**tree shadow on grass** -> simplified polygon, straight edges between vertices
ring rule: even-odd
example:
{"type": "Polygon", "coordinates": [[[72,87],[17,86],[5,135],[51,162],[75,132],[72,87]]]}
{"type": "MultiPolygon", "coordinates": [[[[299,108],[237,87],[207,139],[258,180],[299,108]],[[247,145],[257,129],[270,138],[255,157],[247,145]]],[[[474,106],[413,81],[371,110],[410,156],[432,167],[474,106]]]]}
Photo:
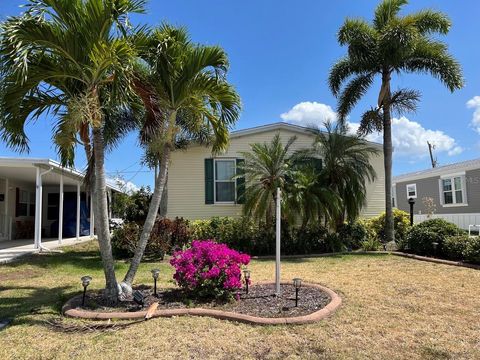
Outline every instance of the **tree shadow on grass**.
{"type": "Polygon", "coordinates": [[[58,252],[36,254],[28,255],[15,262],[3,265],[0,268],[11,268],[15,269],[27,265],[43,269],[55,267],[60,267],[64,265],[67,265],[81,269],[92,270],[102,270],[102,265],[100,255],[98,250],[85,250],[83,251],[68,251],[60,253],[58,252]]]}
{"type": "Polygon", "coordinates": [[[79,291],[74,291],[72,286],[60,286],[51,288],[30,286],[0,286],[0,318],[8,318],[14,320],[12,326],[30,321],[25,317],[29,315],[42,314],[60,315],[63,304],[70,298],[79,293],[79,291]],[[7,291],[13,291],[9,296],[1,296],[7,291]]]}

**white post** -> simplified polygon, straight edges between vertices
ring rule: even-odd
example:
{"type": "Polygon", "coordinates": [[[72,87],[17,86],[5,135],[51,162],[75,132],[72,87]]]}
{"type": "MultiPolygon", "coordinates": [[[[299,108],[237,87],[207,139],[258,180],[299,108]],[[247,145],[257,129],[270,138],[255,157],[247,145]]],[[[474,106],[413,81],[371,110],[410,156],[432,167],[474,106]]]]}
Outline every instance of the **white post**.
{"type": "Polygon", "coordinates": [[[36,167],[36,190],[35,195],[36,193],[35,210],[35,221],[34,244],[34,249],[41,249],[41,226],[42,222],[41,215],[42,217],[41,210],[42,184],[40,172],[40,168],[36,167]]]}
{"type": "Polygon", "coordinates": [[[5,180],[5,187],[4,204],[5,224],[5,229],[7,233],[7,239],[11,241],[11,221],[9,215],[8,217],[8,212],[9,192],[9,180],[7,177],[5,180]]]}
{"type": "Polygon", "coordinates": [[[276,199],[276,256],[275,271],[275,275],[276,293],[278,296],[281,294],[280,281],[280,247],[281,241],[280,243],[281,237],[281,193],[280,188],[277,188],[276,199]]]}
{"type": "Polygon", "coordinates": [[[90,232],[90,238],[93,238],[94,236],[94,219],[93,204],[93,200],[91,195],[89,196],[90,202],[89,201],[90,213],[90,229],[89,234],[90,232]]]}
{"type": "Polygon", "coordinates": [[[8,204],[9,196],[8,198],[9,192],[9,180],[7,177],[5,180],[5,187],[4,204],[4,212],[6,217],[8,214],[8,204]]]}
{"type": "Polygon", "coordinates": [[[81,201],[80,192],[80,182],[77,182],[77,199],[76,218],[76,240],[79,240],[80,236],[80,199],[81,201]]]}
{"type": "Polygon", "coordinates": [[[59,244],[61,244],[63,239],[63,216],[64,196],[64,189],[63,174],[60,174],[60,180],[59,201],[59,215],[58,236],[58,240],[59,244]]]}

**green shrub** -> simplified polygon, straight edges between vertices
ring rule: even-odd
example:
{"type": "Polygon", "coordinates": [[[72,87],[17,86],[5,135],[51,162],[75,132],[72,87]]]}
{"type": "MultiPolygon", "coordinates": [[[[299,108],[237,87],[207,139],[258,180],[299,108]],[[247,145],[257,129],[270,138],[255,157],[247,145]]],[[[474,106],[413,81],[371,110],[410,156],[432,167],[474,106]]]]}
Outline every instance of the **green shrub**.
{"type": "Polygon", "coordinates": [[[364,251],[376,251],[381,247],[381,243],[375,238],[371,237],[361,243],[361,249],[364,251]]]}
{"type": "Polygon", "coordinates": [[[477,237],[469,237],[467,243],[463,252],[464,261],[480,264],[480,237],[476,236],[477,237]]]}
{"type": "MultiPolygon", "coordinates": [[[[149,258],[163,258],[166,253],[170,254],[175,250],[184,247],[190,240],[190,232],[187,221],[182,218],[176,218],[172,220],[164,218],[157,218],[154,225],[144,253],[144,257],[149,258]]],[[[141,227],[135,222],[126,222],[123,226],[113,231],[112,239],[112,247],[117,256],[128,257],[133,255],[137,245],[141,231],[141,227]]]]}
{"type": "Polygon", "coordinates": [[[468,235],[457,235],[453,236],[446,237],[443,242],[442,249],[442,255],[448,259],[453,260],[462,260],[464,257],[464,253],[467,245],[469,241],[468,235]]]}
{"type": "Polygon", "coordinates": [[[419,228],[423,228],[433,232],[440,236],[442,238],[442,242],[447,236],[451,236],[465,234],[465,231],[459,228],[454,224],[440,218],[430,219],[416,225],[415,226],[419,228]]]}
{"type": "Polygon", "coordinates": [[[415,226],[410,229],[407,236],[405,240],[401,241],[399,244],[399,248],[419,255],[434,255],[440,252],[442,237],[437,234],[429,229],[424,227],[415,226]],[[438,243],[437,248],[435,251],[434,243],[438,243]]]}
{"type": "MultiPolygon", "coordinates": [[[[394,223],[394,228],[395,240],[397,243],[405,240],[408,231],[410,227],[410,217],[408,213],[397,209],[393,209],[394,223]]],[[[385,229],[385,213],[383,213],[377,217],[372,218],[364,221],[367,227],[367,232],[374,233],[376,238],[381,242],[384,243],[386,242],[385,229]]]]}
{"type": "Polygon", "coordinates": [[[346,223],[339,229],[338,234],[347,248],[354,250],[360,249],[362,247],[362,243],[368,239],[369,235],[365,222],[359,221],[353,223],[346,223]]]}
{"type": "Polygon", "coordinates": [[[111,241],[113,250],[117,256],[123,257],[127,257],[133,255],[137,244],[140,232],[140,228],[138,224],[134,222],[125,222],[122,226],[115,229],[112,236],[111,241]]]}

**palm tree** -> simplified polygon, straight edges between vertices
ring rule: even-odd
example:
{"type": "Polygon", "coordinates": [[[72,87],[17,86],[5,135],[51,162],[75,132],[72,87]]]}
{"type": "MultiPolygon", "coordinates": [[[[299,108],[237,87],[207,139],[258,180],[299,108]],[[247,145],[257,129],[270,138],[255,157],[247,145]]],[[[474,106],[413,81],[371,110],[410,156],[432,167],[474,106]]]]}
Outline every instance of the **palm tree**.
{"type": "Polygon", "coordinates": [[[52,114],[57,121],[54,131],[54,140],[63,165],[73,166],[76,144],[84,145],[93,178],[93,205],[100,249],[106,281],[105,298],[112,303],[116,303],[118,298],[118,288],[111,249],[108,219],[104,162],[105,146],[109,144],[113,146],[118,138],[114,122],[122,117],[128,111],[131,70],[136,57],[134,49],[124,35],[128,32],[128,14],[132,12],[143,13],[145,0],[30,0],[22,16],[8,18],[1,26],[0,50],[2,127],[1,137],[12,147],[20,151],[28,151],[28,138],[24,131],[24,124],[30,120],[37,120],[41,114],[52,114]]]}
{"type": "Polygon", "coordinates": [[[144,49],[142,53],[142,66],[138,69],[137,78],[134,85],[137,92],[142,99],[146,110],[146,121],[141,133],[141,141],[147,147],[148,157],[157,159],[160,167],[149,209],[132,262],[122,284],[123,288],[130,290],[156,218],[167,181],[171,151],[192,141],[211,144],[214,153],[224,149],[228,146],[230,127],[234,125],[240,114],[241,102],[237,92],[227,81],[228,59],[224,50],[218,46],[205,46],[192,43],[185,28],[163,25],[140,39],[144,49]]]}
{"type": "Polygon", "coordinates": [[[348,54],[333,65],[329,77],[329,85],[333,94],[339,98],[338,111],[340,121],[344,122],[348,114],[372,85],[376,76],[380,75],[381,81],[377,106],[363,114],[359,133],[366,134],[372,131],[383,131],[386,207],[386,241],[394,240],[391,190],[392,186],[392,135],[391,131],[392,111],[400,112],[415,109],[419,94],[415,91],[402,89],[392,93],[390,87],[393,74],[408,73],[428,73],[437,78],[452,92],[464,86],[460,65],[447,51],[447,46],[432,36],[436,34],[447,34],[452,22],[442,13],[431,10],[424,10],[405,16],[399,16],[400,9],[407,4],[408,0],[383,0],[376,8],[372,24],[360,19],[347,19],[338,32],[338,43],[348,46],[348,54]]]}
{"type": "MultiPolygon", "coordinates": [[[[311,162],[300,161],[300,165],[296,165],[294,159],[293,170],[289,173],[286,189],[284,194],[285,202],[284,209],[290,223],[294,223],[300,219],[302,229],[308,225],[319,221],[322,217],[327,218],[333,217],[340,211],[339,207],[341,200],[339,196],[322,182],[322,171],[311,162]]],[[[297,155],[304,153],[298,152],[297,155]]]]}
{"type": "Polygon", "coordinates": [[[241,167],[241,173],[246,179],[243,210],[246,216],[253,216],[259,220],[264,219],[267,227],[271,227],[273,223],[273,216],[276,198],[276,194],[277,188],[284,190],[289,177],[291,174],[293,162],[291,147],[296,140],[296,136],[291,136],[284,146],[278,132],[270,143],[257,143],[251,144],[251,151],[241,153],[244,159],[244,163],[241,167]]]}
{"type": "Polygon", "coordinates": [[[323,159],[323,165],[319,182],[332,191],[337,194],[340,200],[339,204],[329,203],[335,206],[329,210],[332,217],[332,224],[336,229],[343,224],[346,216],[348,221],[353,221],[359,216],[360,212],[366,201],[366,186],[368,182],[372,182],[376,177],[376,172],[370,161],[372,156],[377,156],[379,152],[377,148],[371,145],[359,135],[347,135],[347,128],[337,123],[335,126],[328,122],[325,124],[326,132],[318,132],[313,145],[313,154],[323,159]]]}

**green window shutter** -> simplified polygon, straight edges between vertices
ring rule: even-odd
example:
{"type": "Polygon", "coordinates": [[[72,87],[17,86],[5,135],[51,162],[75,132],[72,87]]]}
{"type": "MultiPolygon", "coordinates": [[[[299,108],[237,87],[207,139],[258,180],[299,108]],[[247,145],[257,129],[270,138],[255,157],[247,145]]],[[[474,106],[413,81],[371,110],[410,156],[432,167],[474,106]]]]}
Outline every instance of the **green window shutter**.
{"type": "MultiPolygon", "coordinates": [[[[236,203],[239,204],[244,204],[245,202],[244,196],[245,190],[245,178],[242,176],[243,177],[238,177],[236,180],[236,192],[237,190],[236,199],[236,203]]],[[[244,159],[236,159],[236,174],[238,175],[243,175],[244,173],[243,169],[239,168],[244,165],[244,159]]]]}
{"type": "Polygon", "coordinates": [[[213,159],[209,158],[211,159],[205,159],[205,164],[204,168],[205,172],[205,204],[213,204],[214,202],[214,163],[213,159]]]}

